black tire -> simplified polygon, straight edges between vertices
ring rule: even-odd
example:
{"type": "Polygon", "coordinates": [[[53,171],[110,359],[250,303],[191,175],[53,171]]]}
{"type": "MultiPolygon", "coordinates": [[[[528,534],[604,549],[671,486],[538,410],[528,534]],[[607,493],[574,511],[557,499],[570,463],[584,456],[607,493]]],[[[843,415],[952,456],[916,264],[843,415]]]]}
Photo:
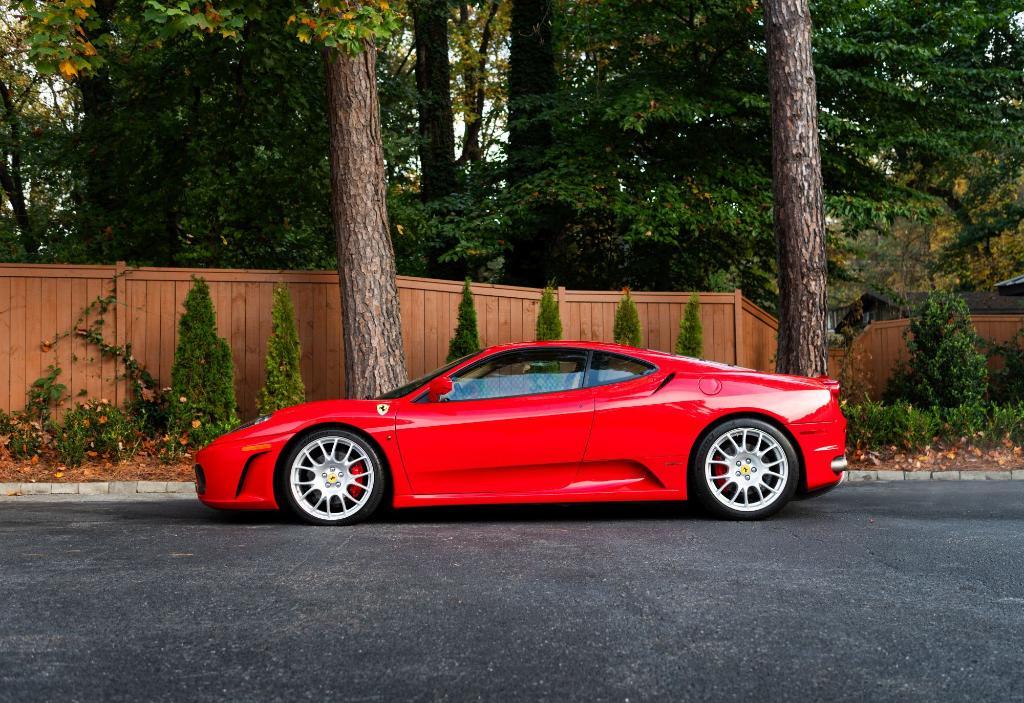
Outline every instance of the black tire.
{"type": "Polygon", "coordinates": [[[689,492],[706,511],[715,517],[733,520],[759,520],[775,514],[787,504],[794,494],[799,483],[801,467],[798,455],[789,439],[771,423],[752,418],[739,418],[721,424],[708,433],[694,453],[689,472],[689,492]],[[768,436],[777,443],[779,449],[764,453],[770,459],[763,462],[756,452],[738,448],[730,450],[743,455],[739,459],[743,464],[729,465],[721,480],[711,481],[706,474],[706,463],[714,449],[716,463],[726,457],[714,447],[718,441],[735,430],[751,430],[750,438],[741,434],[741,443],[753,443],[753,437],[761,437],[757,432],[768,436]],[[762,507],[745,509],[730,506],[731,496],[742,495],[745,502],[755,495],[750,479],[758,482],[757,470],[762,472],[760,480],[773,482],[771,486],[761,483],[755,490],[763,496],[762,490],[773,490],[771,501],[762,507]],[[775,478],[770,469],[779,470],[776,465],[765,467],[769,462],[778,460],[780,451],[785,457],[785,478],[775,478]],[[719,486],[718,498],[713,485],[719,486]]]}
{"type": "Polygon", "coordinates": [[[276,478],[278,491],[283,507],[302,521],[316,525],[351,525],[367,519],[377,511],[387,491],[389,478],[387,468],[375,446],[356,433],[340,428],[326,428],[305,433],[294,444],[278,467],[276,478]],[[310,485],[313,492],[306,501],[293,492],[292,473],[296,461],[307,448],[310,452],[303,464],[317,465],[317,458],[325,462],[315,471],[303,466],[301,476],[303,480],[313,479],[317,485],[310,485]],[[326,479],[319,474],[326,473],[338,479],[338,486],[352,477],[350,471],[358,471],[361,464],[365,474],[367,463],[372,470],[372,480],[362,479],[363,483],[350,484],[357,489],[367,485],[365,501],[361,490],[358,498],[353,498],[353,489],[347,484],[342,488],[326,488],[326,479]],[[317,448],[310,449],[311,444],[332,446],[332,453],[338,453],[349,446],[358,447],[365,460],[345,468],[329,468],[342,466],[335,456],[319,452],[317,448]],[[310,508],[310,501],[317,499],[316,491],[320,492],[319,504],[324,505],[328,513],[333,506],[347,506],[345,498],[354,502],[350,513],[339,512],[339,518],[330,518],[317,514],[325,511],[310,508]],[[344,497],[340,495],[341,491],[346,492],[344,497]]]}

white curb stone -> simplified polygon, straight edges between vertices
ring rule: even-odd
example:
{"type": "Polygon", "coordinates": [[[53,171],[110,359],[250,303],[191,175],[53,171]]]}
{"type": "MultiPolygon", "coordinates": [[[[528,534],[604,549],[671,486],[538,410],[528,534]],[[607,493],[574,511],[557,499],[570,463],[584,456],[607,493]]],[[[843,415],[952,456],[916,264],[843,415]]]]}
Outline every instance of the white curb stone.
{"type": "Polygon", "coordinates": [[[51,494],[78,494],[80,489],[80,484],[76,483],[53,483],[51,486],[51,494]]]}
{"type": "Polygon", "coordinates": [[[877,471],[867,470],[849,470],[846,472],[848,481],[873,481],[878,480],[877,471]]]}
{"type": "Polygon", "coordinates": [[[961,476],[961,471],[936,471],[932,473],[932,480],[960,480],[961,476]]]}
{"type": "Polygon", "coordinates": [[[905,474],[906,480],[931,480],[931,472],[927,471],[906,471],[905,474]]]}
{"type": "Polygon", "coordinates": [[[167,492],[167,482],[153,481],[139,481],[137,484],[137,493],[163,493],[167,492]]]}
{"type": "Polygon", "coordinates": [[[79,493],[83,495],[101,495],[109,493],[109,486],[108,482],[88,482],[79,484],[79,493]]]}
{"type": "Polygon", "coordinates": [[[195,484],[189,480],[184,482],[167,482],[167,493],[191,493],[195,492],[195,484]]]}
{"type": "Polygon", "coordinates": [[[0,483],[0,496],[4,496],[17,495],[21,493],[21,483],[0,483]]]}
{"type": "Polygon", "coordinates": [[[36,495],[51,494],[51,483],[22,483],[20,491],[23,495],[36,495]]]}
{"type": "Polygon", "coordinates": [[[1024,480],[1024,469],[1017,469],[1011,471],[1011,480],[1024,480]]]}
{"type": "Polygon", "coordinates": [[[109,493],[114,494],[123,494],[138,493],[138,481],[114,481],[109,483],[109,493]]]}
{"type": "Polygon", "coordinates": [[[904,471],[888,470],[877,470],[877,479],[881,481],[900,481],[904,480],[904,471]]]}
{"type": "Polygon", "coordinates": [[[960,471],[960,480],[1011,480],[1011,472],[1007,471],[960,471]]]}

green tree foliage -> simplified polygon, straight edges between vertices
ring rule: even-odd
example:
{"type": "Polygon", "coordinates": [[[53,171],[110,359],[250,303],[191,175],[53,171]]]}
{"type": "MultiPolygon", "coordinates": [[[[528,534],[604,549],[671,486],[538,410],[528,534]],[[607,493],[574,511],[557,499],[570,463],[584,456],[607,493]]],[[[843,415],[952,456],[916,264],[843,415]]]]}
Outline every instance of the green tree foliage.
{"type": "Polygon", "coordinates": [[[616,309],[613,330],[615,343],[636,347],[642,347],[641,325],[636,305],[631,296],[627,288],[616,309]]]}
{"type": "Polygon", "coordinates": [[[266,367],[266,381],[260,391],[257,403],[260,412],[265,414],[287,407],[305,402],[305,389],[301,373],[301,348],[296,324],[294,307],[287,286],[279,284],[274,287],[272,311],[272,332],[267,344],[266,367]]]}
{"type": "Polygon", "coordinates": [[[454,336],[450,341],[447,361],[453,361],[467,355],[478,352],[481,348],[478,333],[476,309],[474,305],[470,278],[465,278],[461,299],[458,310],[458,321],[454,336]]]}
{"type": "Polygon", "coordinates": [[[558,340],[562,339],[562,326],[554,284],[549,284],[543,290],[536,323],[536,341],[558,340]]]}
{"type": "MultiPolygon", "coordinates": [[[[550,7],[556,84],[515,107],[553,135],[530,154],[506,154],[512,2],[461,3],[450,24],[456,120],[478,135],[457,134],[456,150],[473,143],[458,161],[457,192],[432,204],[421,203],[412,24],[406,3],[395,0],[406,19],[399,32],[378,38],[378,75],[392,233],[400,273],[508,281],[510,260],[534,262],[536,283],[554,278],[574,288],[610,289],[624,282],[635,289],[711,290],[723,279],[771,309],[776,293],[762,10],[749,0],[703,0],[690,6],[646,2],[526,3],[550,7]],[[543,257],[534,239],[539,212],[552,224],[543,257]],[[530,157],[521,177],[509,186],[506,157],[530,157]]],[[[333,266],[322,60],[317,51],[297,50],[294,38],[316,39],[291,4],[257,4],[262,16],[239,27],[230,5],[185,3],[187,14],[160,3],[94,3],[112,9],[105,20],[84,0],[52,4],[24,1],[0,47],[0,78],[15,99],[3,116],[0,140],[8,173],[17,159],[29,226],[21,228],[7,193],[0,200],[0,258],[13,260],[307,268],[333,266]],[[195,41],[191,34],[167,32],[187,23],[218,32],[242,31],[242,41],[195,41]],[[77,51],[65,54],[53,34],[71,31],[77,51]],[[73,30],[75,10],[85,13],[88,39],[73,30]],[[90,74],[87,42],[106,60],[90,74]],[[37,22],[47,12],[59,13],[59,22],[37,22]]],[[[835,1],[813,5],[824,183],[834,272],[864,276],[894,227],[942,227],[945,235],[936,250],[959,254],[934,263],[955,281],[983,288],[1021,265],[1019,181],[1024,152],[1024,33],[1019,0],[966,4],[939,0],[835,1]]]]}
{"type": "Polygon", "coordinates": [[[178,340],[171,376],[172,380],[169,401],[167,453],[173,455],[188,447],[199,448],[237,424],[232,355],[228,343],[217,334],[215,313],[208,286],[203,278],[193,278],[193,284],[184,301],[184,312],[179,321],[178,340]]]}
{"type": "Polygon", "coordinates": [[[887,392],[890,398],[900,398],[922,407],[938,407],[949,408],[980,403],[986,394],[988,374],[985,355],[980,352],[982,342],[974,329],[966,302],[957,293],[933,292],[925,301],[912,319],[906,337],[909,359],[907,366],[895,374],[887,392]]]}
{"type": "Polygon", "coordinates": [[[679,333],[676,341],[675,350],[677,354],[698,358],[703,357],[703,333],[700,312],[700,299],[698,293],[693,293],[690,298],[685,308],[684,314],[680,321],[679,333]]]}

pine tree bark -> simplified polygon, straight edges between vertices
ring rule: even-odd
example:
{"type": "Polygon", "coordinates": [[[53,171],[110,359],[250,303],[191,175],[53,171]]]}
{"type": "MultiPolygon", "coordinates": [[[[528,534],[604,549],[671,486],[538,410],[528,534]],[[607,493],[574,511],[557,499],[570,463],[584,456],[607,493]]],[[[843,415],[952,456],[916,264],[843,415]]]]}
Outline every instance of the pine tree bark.
{"type": "Polygon", "coordinates": [[[810,376],[827,373],[826,306],[826,261],[825,224],[817,116],[816,86],[811,47],[811,19],[807,0],[765,0],[765,19],[772,129],[772,161],[775,235],[777,250],[779,295],[779,329],[776,367],[778,372],[810,376]]]}
{"type": "Polygon", "coordinates": [[[373,398],[404,383],[406,379],[394,255],[388,223],[385,178],[375,66],[377,49],[369,43],[359,55],[354,56],[331,49],[325,50],[328,115],[330,133],[331,209],[337,243],[337,257],[340,283],[346,395],[353,398],[373,398]]]}
{"type": "Polygon", "coordinates": [[[421,172],[421,198],[425,203],[444,197],[456,191],[456,175],[454,155],[454,125],[451,96],[448,44],[448,0],[418,0],[412,5],[416,51],[415,72],[418,98],[421,172]]]}

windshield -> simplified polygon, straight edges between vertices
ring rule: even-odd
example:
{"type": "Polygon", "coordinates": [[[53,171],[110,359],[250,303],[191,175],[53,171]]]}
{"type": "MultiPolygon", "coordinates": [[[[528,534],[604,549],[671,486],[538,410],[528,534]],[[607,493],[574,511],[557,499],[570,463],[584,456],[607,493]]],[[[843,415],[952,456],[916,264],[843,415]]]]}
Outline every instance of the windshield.
{"type": "Polygon", "coordinates": [[[402,397],[427,384],[435,378],[450,370],[476,354],[469,354],[449,363],[448,364],[406,384],[379,396],[378,399],[396,399],[402,397]]]}

